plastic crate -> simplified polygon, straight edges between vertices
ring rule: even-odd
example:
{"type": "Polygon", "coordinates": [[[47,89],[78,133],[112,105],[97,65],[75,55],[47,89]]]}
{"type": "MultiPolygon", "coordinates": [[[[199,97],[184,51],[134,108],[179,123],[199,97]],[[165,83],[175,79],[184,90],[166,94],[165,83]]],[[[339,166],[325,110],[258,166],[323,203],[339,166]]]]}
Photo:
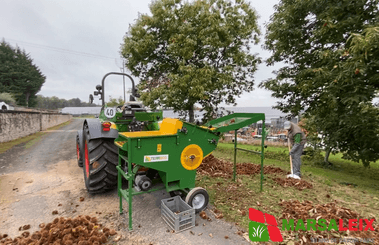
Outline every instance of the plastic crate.
{"type": "Polygon", "coordinates": [[[176,196],[171,198],[161,200],[161,215],[164,221],[176,232],[180,232],[187,229],[191,228],[195,226],[195,209],[182,200],[180,196],[176,196]]]}

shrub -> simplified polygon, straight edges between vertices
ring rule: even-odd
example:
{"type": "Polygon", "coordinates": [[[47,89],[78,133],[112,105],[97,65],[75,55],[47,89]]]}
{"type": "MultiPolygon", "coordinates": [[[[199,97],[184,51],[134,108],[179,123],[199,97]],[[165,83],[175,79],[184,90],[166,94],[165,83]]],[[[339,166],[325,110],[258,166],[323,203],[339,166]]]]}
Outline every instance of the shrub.
{"type": "Polygon", "coordinates": [[[12,94],[8,93],[0,93],[0,102],[5,102],[6,104],[15,105],[16,103],[15,99],[14,99],[12,94]]]}

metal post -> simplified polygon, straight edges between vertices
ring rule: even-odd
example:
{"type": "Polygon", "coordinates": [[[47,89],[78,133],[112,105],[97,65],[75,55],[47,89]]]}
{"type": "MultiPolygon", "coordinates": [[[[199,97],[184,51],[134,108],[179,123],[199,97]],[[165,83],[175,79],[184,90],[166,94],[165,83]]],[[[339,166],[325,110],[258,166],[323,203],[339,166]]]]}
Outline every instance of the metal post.
{"type": "Polygon", "coordinates": [[[132,149],[132,144],[131,139],[129,143],[128,141],[128,171],[127,175],[129,176],[128,183],[128,196],[129,214],[129,230],[132,230],[132,197],[133,199],[132,192],[133,185],[132,180],[133,179],[132,176],[133,172],[132,165],[132,153],[131,155],[132,149]]]}
{"type": "Polygon", "coordinates": [[[260,190],[263,191],[263,181],[264,175],[263,177],[264,172],[264,168],[263,164],[264,160],[264,149],[265,133],[265,120],[262,120],[263,124],[262,122],[262,135],[261,152],[261,185],[260,190]]]}
{"type": "Polygon", "coordinates": [[[233,177],[233,181],[236,181],[236,164],[237,148],[237,130],[235,130],[235,134],[234,147],[234,162],[233,177]]]}
{"type": "MultiPolygon", "coordinates": [[[[124,99],[124,103],[126,103],[125,90],[125,76],[121,76],[123,77],[123,91],[124,99]]],[[[124,69],[125,65],[124,60],[123,61],[123,73],[125,73],[124,69]]]]}

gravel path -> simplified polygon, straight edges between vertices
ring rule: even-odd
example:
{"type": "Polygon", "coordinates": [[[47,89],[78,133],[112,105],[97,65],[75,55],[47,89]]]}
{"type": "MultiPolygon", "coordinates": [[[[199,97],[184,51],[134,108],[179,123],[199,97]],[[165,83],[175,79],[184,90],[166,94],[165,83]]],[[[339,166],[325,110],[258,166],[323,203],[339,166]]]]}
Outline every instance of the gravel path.
{"type": "MultiPolygon", "coordinates": [[[[79,215],[88,215],[98,217],[99,221],[108,227],[114,228],[122,238],[117,244],[233,244],[250,244],[244,237],[237,234],[238,227],[222,220],[217,220],[208,210],[207,213],[213,221],[202,220],[197,214],[196,220],[197,226],[189,230],[179,233],[167,232],[169,228],[160,216],[160,200],[169,197],[168,193],[162,191],[135,196],[133,200],[133,231],[129,232],[127,228],[128,224],[128,219],[126,211],[122,216],[118,212],[118,199],[116,190],[105,194],[89,195],[84,186],[82,169],[77,166],[75,141],[76,131],[81,128],[84,119],[74,119],[70,124],[59,129],[50,131],[29,148],[25,150],[25,144],[18,145],[0,155],[0,233],[15,237],[20,235],[19,226],[31,224],[30,233],[39,230],[38,224],[52,222],[53,219],[60,216],[73,218],[79,215]],[[57,215],[52,214],[54,210],[58,211],[57,215]],[[84,200],[80,200],[81,196],[84,200]]],[[[124,208],[127,212],[127,204],[124,200],[124,208]]]]}

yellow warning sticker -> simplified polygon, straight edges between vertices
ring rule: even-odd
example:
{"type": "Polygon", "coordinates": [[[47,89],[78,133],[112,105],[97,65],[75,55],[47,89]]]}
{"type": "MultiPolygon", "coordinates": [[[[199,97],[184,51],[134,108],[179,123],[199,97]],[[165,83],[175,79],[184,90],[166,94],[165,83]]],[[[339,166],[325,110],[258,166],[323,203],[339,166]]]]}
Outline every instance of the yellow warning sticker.
{"type": "Polygon", "coordinates": [[[162,144],[157,144],[157,152],[161,152],[162,150],[162,144]]]}

